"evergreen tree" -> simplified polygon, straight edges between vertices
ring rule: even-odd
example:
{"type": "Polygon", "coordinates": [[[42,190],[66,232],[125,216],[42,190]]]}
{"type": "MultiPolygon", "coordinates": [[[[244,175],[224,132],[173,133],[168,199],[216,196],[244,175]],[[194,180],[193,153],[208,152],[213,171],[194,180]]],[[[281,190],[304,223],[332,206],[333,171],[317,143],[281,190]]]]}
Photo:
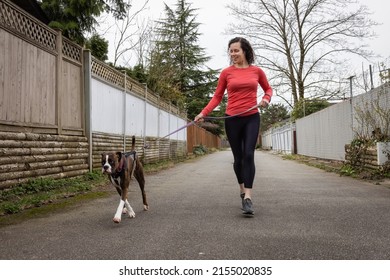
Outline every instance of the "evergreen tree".
{"type": "Polygon", "coordinates": [[[51,21],[49,24],[52,28],[56,28],[61,29],[64,35],[77,43],[82,44],[85,42],[85,33],[94,31],[94,27],[97,23],[96,18],[104,12],[108,12],[113,14],[115,18],[123,18],[130,6],[125,0],[76,0],[41,0],[40,3],[42,9],[51,21]]]}
{"type": "Polygon", "coordinates": [[[289,114],[287,109],[284,105],[280,104],[271,104],[266,108],[262,108],[260,112],[261,118],[260,127],[260,131],[264,132],[265,131],[271,127],[271,125],[281,122],[289,118],[289,114]]]}
{"type": "Polygon", "coordinates": [[[293,119],[297,119],[302,118],[316,112],[326,108],[330,106],[331,104],[326,100],[313,98],[315,99],[304,99],[304,98],[299,100],[297,104],[296,103],[291,114],[293,119]]]}
{"type": "Polygon", "coordinates": [[[86,48],[90,49],[93,56],[102,61],[106,61],[108,58],[108,41],[101,37],[97,34],[93,34],[86,42],[86,48]]]}
{"type": "Polygon", "coordinates": [[[161,96],[170,100],[177,105],[183,105],[187,110],[189,119],[193,119],[208,102],[210,93],[212,93],[216,85],[217,76],[217,71],[206,67],[205,64],[211,58],[205,55],[205,49],[199,46],[198,42],[200,34],[198,30],[200,25],[196,20],[196,14],[197,9],[192,8],[190,3],[185,0],[177,0],[175,11],[165,4],[165,18],[157,22],[155,47],[152,53],[149,68],[149,79],[148,84],[154,91],[158,92],[161,96]]]}

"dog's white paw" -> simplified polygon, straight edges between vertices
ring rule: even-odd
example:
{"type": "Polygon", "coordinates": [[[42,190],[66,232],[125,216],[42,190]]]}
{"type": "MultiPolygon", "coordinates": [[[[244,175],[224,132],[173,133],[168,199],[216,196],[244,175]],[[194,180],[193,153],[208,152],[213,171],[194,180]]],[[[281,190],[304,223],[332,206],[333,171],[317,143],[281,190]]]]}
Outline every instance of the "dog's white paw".
{"type": "Polygon", "coordinates": [[[130,218],[135,218],[135,212],[133,211],[129,211],[128,214],[130,218]]]}
{"type": "Polygon", "coordinates": [[[148,211],[149,210],[149,206],[148,205],[144,205],[144,211],[148,211]]]}
{"type": "Polygon", "coordinates": [[[121,218],[119,217],[114,217],[113,219],[114,223],[120,223],[121,222],[121,218]]]}

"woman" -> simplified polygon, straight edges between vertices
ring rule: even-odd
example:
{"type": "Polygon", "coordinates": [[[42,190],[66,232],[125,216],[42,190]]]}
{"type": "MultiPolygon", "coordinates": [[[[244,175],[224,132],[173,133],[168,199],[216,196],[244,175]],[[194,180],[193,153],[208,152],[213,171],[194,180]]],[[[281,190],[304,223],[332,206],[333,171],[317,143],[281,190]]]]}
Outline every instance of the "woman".
{"type": "Polygon", "coordinates": [[[260,123],[260,118],[257,106],[267,107],[272,97],[272,90],[262,69],[253,65],[254,61],[254,52],[249,42],[245,38],[237,37],[229,41],[228,50],[230,57],[231,65],[223,70],[220,75],[216,89],[213,97],[208,104],[194,120],[196,122],[202,121],[221,101],[226,89],[228,97],[228,104],[226,109],[225,130],[230,144],[234,159],[234,170],[239,184],[243,213],[253,215],[254,211],[251,199],[252,190],[255,174],[254,154],[258,136],[260,123]],[[262,87],[264,94],[260,103],[257,105],[257,96],[258,84],[262,87]]]}

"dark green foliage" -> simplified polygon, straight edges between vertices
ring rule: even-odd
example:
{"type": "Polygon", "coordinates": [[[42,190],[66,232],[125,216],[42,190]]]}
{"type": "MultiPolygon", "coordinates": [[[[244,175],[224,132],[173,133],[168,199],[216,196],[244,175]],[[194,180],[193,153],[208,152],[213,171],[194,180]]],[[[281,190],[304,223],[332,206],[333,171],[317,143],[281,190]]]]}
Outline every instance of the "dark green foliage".
{"type": "Polygon", "coordinates": [[[52,200],[64,197],[72,196],[86,192],[91,190],[93,185],[99,184],[101,182],[106,179],[99,171],[95,171],[87,173],[83,176],[72,178],[55,180],[53,179],[41,178],[30,180],[27,182],[15,186],[10,189],[2,190],[0,192],[0,216],[4,214],[15,214],[27,208],[35,207],[39,207],[50,202],[52,200]]]}
{"type": "Polygon", "coordinates": [[[122,66],[115,66],[111,63],[109,62],[108,64],[112,67],[119,71],[123,73],[125,72],[127,76],[138,81],[139,82],[144,84],[147,80],[147,74],[143,66],[139,64],[134,66],[133,68],[129,68],[122,66]]]}
{"type": "Polygon", "coordinates": [[[283,121],[289,118],[289,114],[287,109],[284,105],[280,104],[271,104],[266,108],[262,108],[260,113],[261,115],[261,119],[260,130],[262,131],[266,131],[272,125],[283,121]]]}
{"type": "Polygon", "coordinates": [[[302,98],[296,103],[292,112],[291,115],[294,120],[300,118],[304,117],[321,110],[326,108],[331,105],[328,101],[321,99],[306,99],[302,98]]]}
{"type": "Polygon", "coordinates": [[[86,42],[86,48],[91,50],[91,54],[96,58],[102,61],[106,61],[108,58],[108,41],[101,37],[97,34],[93,34],[86,42]]]}
{"type": "Polygon", "coordinates": [[[147,76],[146,71],[143,65],[142,64],[138,64],[134,66],[132,72],[132,77],[141,83],[146,83],[147,81],[147,76]]]}
{"type": "Polygon", "coordinates": [[[198,145],[200,146],[195,146],[193,149],[193,154],[198,155],[204,155],[208,153],[208,151],[207,147],[206,147],[202,145],[198,145]]]}
{"type": "Polygon", "coordinates": [[[51,21],[49,25],[53,28],[62,29],[63,35],[80,44],[83,45],[85,41],[85,33],[94,31],[94,27],[97,23],[96,18],[104,12],[108,12],[113,14],[115,18],[123,18],[126,14],[126,12],[129,7],[125,0],[110,0],[106,1],[100,0],[42,0],[40,3],[42,9],[51,21]]]}

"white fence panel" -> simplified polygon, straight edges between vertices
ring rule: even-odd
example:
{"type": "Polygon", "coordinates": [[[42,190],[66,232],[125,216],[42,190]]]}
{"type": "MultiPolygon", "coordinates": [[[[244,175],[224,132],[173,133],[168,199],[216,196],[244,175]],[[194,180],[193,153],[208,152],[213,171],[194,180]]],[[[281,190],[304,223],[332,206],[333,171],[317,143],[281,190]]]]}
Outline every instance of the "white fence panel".
{"type": "Polygon", "coordinates": [[[297,148],[297,153],[302,155],[315,157],[319,158],[339,160],[344,160],[345,156],[345,144],[350,143],[353,138],[353,135],[351,123],[351,106],[349,101],[333,105],[325,109],[310,115],[304,118],[298,119],[296,122],[297,148]]]}
{"type": "Polygon", "coordinates": [[[284,153],[291,154],[293,150],[293,132],[295,128],[294,124],[290,123],[283,126],[273,129],[272,137],[272,149],[279,152],[284,153]]]}
{"type": "Polygon", "coordinates": [[[136,97],[129,94],[126,95],[127,98],[126,101],[127,102],[126,109],[127,107],[126,114],[126,134],[128,135],[143,136],[144,126],[145,101],[142,99],[136,97]]]}
{"type": "Polygon", "coordinates": [[[262,148],[265,149],[272,149],[272,135],[273,129],[268,129],[267,131],[263,132],[262,136],[262,148]]]}
{"type": "Polygon", "coordinates": [[[124,99],[123,92],[106,84],[95,79],[92,79],[91,90],[92,88],[92,111],[91,115],[92,123],[92,130],[106,133],[123,134],[123,111],[124,107],[123,105],[124,99]]]}
{"type": "MultiPolygon", "coordinates": [[[[184,120],[173,115],[170,115],[169,118],[169,125],[168,125],[170,133],[186,125],[187,124],[186,120],[184,120]]],[[[186,141],[187,137],[186,133],[186,129],[183,129],[169,136],[169,139],[174,140],[182,141],[186,141]]]]}
{"type": "Polygon", "coordinates": [[[271,149],[278,152],[290,154],[292,153],[294,144],[293,139],[293,135],[295,128],[295,124],[289,123],[282,126],[270,129],[265,132],[262,136],[262,147],[266,149],[271,149]]]}
{"type": "Polygon", "coordinates": [[[169,128],[169,113],[163,110],[160,110],[159,127],[159,137],[163,137],[169,134],[170,133],[169,128]]]}
{"type": "MultiPolygon", "coordinates": [[[[181,141],[185,141],[187,140],[187,136],[186,129],[182,129],[184,130],[179,131],[177,136],[177,140],[181,141]]],[[[186,125],[187,123],[187,121],[180,118],[176,117],[178,122],[178,126],[179,128],[186,125]]]]}
{"type": "MultiPolygon", "coordinates": [[[[124,92],[97,79],[93,78],[91,83],[92,107],[92,131],[114,134],[123,134],[124,126],[126,126],[126,135],[134,135],[140,137],[162,137],[187,124],[187,120],[163,110],[148,102],[145,104],[145,99],[140,98],[130,92],[126,92],[126,118],[124,122],[124,92]]],[[[177,133],[172,134],[169,139],[181,141],[186,141],[187,137],[185,128],[177,133]]]]}
{"type": "Polygon", "coordinates": [[[158,121],[159,115],[159,109],[150,104],[147,104],[146,109],[146,136],[157,137],[158,137],[158,129],[159,119],[158,121]]]}

